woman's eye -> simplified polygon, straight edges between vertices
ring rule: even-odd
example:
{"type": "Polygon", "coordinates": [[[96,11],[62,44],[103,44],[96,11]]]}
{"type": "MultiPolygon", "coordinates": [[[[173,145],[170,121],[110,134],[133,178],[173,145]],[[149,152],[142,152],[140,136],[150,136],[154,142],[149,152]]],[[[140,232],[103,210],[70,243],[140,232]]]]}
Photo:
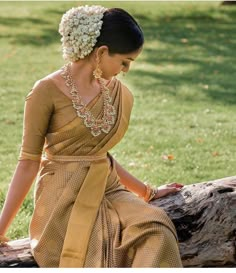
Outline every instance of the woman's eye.
{"type": "Polygon", "coordinates": [[[129,66],[128,65],[127,63],[123,62],[122,61],[122,65],[125,67],[129,66]]]}

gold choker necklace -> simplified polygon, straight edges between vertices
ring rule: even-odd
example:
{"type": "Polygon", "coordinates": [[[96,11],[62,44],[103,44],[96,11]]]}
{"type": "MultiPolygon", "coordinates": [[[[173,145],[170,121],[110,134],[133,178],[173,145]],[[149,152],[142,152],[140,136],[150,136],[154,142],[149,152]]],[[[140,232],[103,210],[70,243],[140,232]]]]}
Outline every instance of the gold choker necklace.
{"type": "Polygon", "coordinates": [[[73,98],[72,103],[76,111],[78,116],[83,119],[85,126],[91,130],[91,134],[95,137],[100,135],[102,132],[107,134],[111,131],[112,126],[115,122],[116,112],[115,107],[111,103],[112,99],[110,96],[110,90],[105,85],[103,79],[98,79],[98,80],[103,98],[103,115],[101,119],[95,118],[93,114],[88,109],[82,99],[80,95],[76,85],[72,77],[69,63],[62,67],[62,72],[61,74],[65,81],[66,86],[70,88],[70,93],[73,98]]]}

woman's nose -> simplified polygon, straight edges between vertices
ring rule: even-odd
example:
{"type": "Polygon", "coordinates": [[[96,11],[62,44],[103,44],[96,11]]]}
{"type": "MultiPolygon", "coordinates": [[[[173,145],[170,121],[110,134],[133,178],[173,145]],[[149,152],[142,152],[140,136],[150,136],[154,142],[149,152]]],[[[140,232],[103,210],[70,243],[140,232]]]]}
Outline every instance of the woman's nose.
{"type": "Polygon", "coordinates": [[[128,66],[124,66],[122,69],[122,73],[123,72],[127,73],[129,71],[130,67],[130,65],[126,65],[128,66]]]}

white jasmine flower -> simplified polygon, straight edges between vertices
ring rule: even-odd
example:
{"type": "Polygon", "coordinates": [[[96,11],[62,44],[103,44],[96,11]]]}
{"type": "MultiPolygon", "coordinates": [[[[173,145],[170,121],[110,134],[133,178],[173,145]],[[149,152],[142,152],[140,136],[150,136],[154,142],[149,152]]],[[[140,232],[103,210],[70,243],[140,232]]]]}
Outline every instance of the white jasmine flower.
{"type": "Polygon", "coordinates": [[[103,7],[99,6],[86,6],[69,9],[63,16],[61,21],[59,25],[59,32],[62,36],[61,40],[62,44],[63,58],[67,60],[74,61],[78,60],[83,58],[91,53],[95,45],[100,34],[100,31],[103,23],[102,20],[104,13],[107,9],[103,7]]]}

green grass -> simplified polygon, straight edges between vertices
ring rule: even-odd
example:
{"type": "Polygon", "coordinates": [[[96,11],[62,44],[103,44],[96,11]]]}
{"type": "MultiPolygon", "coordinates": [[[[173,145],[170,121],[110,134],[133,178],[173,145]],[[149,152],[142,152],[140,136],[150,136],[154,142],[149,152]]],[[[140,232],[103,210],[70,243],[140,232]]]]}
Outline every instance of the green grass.
{"type": "MultiPolygon", "coordinates": [[[[236,7],[221,7],[218,2],[182,2],[178,3],[148,2],[106,2],[102,5],[123,7],[133,14],[143,28],[146,40],[144,50],[138,59],[132,65],[131,70],[123,80],[134,94],[135,101],[129,129],[124,139],[112,151],[114,156],[131,172],[142,180],[146,180],[153,184],[158,185],[172,181],[176,181],[188,184],[235,175],[236,157],[236,144],[235,113],[236,95],[235,86],[236,64],[235,50],[236,46],[236,7]],[[174,160],[164,160],[163,155],[174,155],[174,160]]],[[[60,51],[60,37],[57,32],[58,24],[63,13],[72,6],[76,6],[78,2],[0,2],[0,67],[1,71],[0,84],[0,203],[2,207],[8,185],[14,172],[21,143],[24,99],[35,81],[57,69],[63,64],[60,51]]],[[[27,228],[33,207],[31,190],[20,211],[10,228],[8,234],[12,238],[27,237],[27,228]]]]}

